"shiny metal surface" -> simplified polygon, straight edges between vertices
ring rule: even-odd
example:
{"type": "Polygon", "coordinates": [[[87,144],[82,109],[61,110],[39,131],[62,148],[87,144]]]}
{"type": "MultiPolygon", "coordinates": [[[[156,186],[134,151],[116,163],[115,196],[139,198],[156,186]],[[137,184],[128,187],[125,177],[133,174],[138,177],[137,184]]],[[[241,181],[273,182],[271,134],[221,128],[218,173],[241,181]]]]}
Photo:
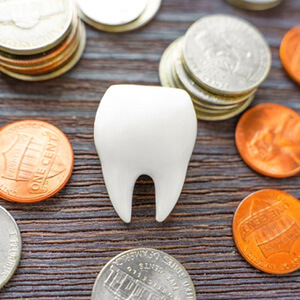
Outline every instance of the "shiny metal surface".
{"type": "Polygon", "coordinates": [[[112,26],[122,25],[127,24],[137,19],[145,10],[148,4],[148,0],[93,0],[77,0],[77,4],[79,8],[87,17],[96,22],[102,24],[112,26]]]}
{"type": "Polygon", "coordinates": [[[118,299],[127,300],[146,300],[150,299],[167,300],[173,300],[177,299],[184,300],[196,300],[196,296],[194,286],[189,275],[183,266],[173,257],[161,251],[150,249],[145,249],[141,248],[128,251],[117,256],[108,263],[103,269],[99,275],[95,283],[92,295],[92,300],[114,300],[118,299]]]}
{"type": "Polygon", "coordinates": [[[0,289],[8,282],[15,272],[20,260],[21,256],[21,252],[22,244],[20,232],[16,223],[12,216],[2,207],[0,205],[0,289]]]}
{"type": "Polygon", "coordinates": [[[260,85],[264,81],[268,74],[271,66],[271,53],[268,45],[261,33],[253,26],[249,23],[241,19],[227,15],[213,15],[204,17],[194,24],[188,31],[185,38],[183,49],[184,60],[186,67],[192,74],[194,79],[199,84],[211,92],[223,95],[237,95],[249,93],[260,85]]]}
{"type": "Polygon", "coordinates": [[[41,0],[5,0],[0,2],[0,49],[8,52],[22,55],[39,53],[53,47],[63,40],[68,32],[72,21],[74,10],[73,0],[49,0],[45,1],[41,0]]]}

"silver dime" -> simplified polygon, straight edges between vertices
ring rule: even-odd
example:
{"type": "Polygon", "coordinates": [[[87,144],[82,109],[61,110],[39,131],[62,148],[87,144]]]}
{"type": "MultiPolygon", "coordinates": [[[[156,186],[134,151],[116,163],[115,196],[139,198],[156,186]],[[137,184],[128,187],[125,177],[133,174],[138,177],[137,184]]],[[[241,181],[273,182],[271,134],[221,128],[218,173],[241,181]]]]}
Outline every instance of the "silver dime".
{"type": "Polygon", "coordinates": [[[70,27],[74,11],[73,0],[2,0],[0,3],[0,49],[11,53],[20,54],[33,54],[42,52],[57,45],[64,37],[70,27]]]}
{"type": "Polygon", "coordinates": [[[183,266],[175,259],[164,252],[152,249],[135,249],[123,253],[111,260],[103,269],[99,275],[95,283],[92,295],[92,300],[196,300],[196,295],[194,286],[189,275],[183,266]]]}
{"type": "Polygon", "coordinates": [[[268,74],[271,66],[271,54],[269,46],[259,31],[249,23],[241,19],[235,17],[224,15],[211,15],[201,19],[192,26],[188,31],[185,38],[183,49],[183,56],[186,69],[190,71],[195,81],[211,92],[223,95],[237,95],[249,93],[260,85],[264,81],[268,74]]]}
{"type": "Polygon", "coordinates": [[[17,224],[13,218],[4,208],[0,206],[0,289],[8,282],[13,275],[19,263],[21,255],[21,248],[22,246],[20,233],[17,224]]]}
{"type": "Polygon", "coordinates": [[[122,25],[127,24],[135,20],[145,11],[148,1],[148,0],[91,0],[77,0],[77,4],[82,13],[92,20],[98,23],[113,26],[122,25]]]}

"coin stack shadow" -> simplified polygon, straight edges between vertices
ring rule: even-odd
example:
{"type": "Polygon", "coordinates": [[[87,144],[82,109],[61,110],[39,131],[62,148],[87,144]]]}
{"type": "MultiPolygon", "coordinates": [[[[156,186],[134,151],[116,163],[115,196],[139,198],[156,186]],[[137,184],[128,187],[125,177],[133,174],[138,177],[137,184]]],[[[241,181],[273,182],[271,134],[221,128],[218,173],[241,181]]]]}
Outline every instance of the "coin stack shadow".
{"type": "Polygon", "coordinates": [[[0,71],[10,76],[21,80],[30,81],[41,81],[51,79],[59,76],[70,70],[79,60],[83,53],[85,47],[86,39],[85,27],[83,23],[76,13],[73,7],[74,14],[69,26],[64,33],[62,37],[40,49],[35,50],[25,54],[14,49],[10,49],[0,50],[0,71]]]}
{"type": "Polygon", "coordinates": [[[184,89],[191,95],[198,119],[214,121],[225,120],[235,116],[242,112],[251,104],[258,86],[264,81],[268,74],[271,66],[271,53],[267,42],[256,28],[242,19],[225,15],[211,15],[202,18],[191,26],[184,37],[179,38],[170,45],[162,56],[159,69],[160,79],[162,86],[184,89]]]}

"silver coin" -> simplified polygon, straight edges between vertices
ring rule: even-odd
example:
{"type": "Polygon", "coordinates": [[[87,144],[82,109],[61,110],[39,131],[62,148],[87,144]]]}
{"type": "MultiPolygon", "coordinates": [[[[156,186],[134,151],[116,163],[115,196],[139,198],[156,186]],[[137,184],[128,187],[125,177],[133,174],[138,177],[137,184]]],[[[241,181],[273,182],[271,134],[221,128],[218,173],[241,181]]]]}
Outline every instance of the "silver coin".
{"type": "Polygon", "coordinates": [[[219,114],[215,113],[210,113],[204,112],[195,108],[197,117],[199,120],[210,121],[220,121],[229,119],[234,117],[238,115],[244,111],[249,107],[253,100],[255,95],[252,95],[250,98],[237,108],[231,111],[224,114],[224,113],[219,114]]]}
{"type": "Polygon", "coordinates": [[[201,99],[197,98],[183,87],[176,73],[174,68],[173,67],[172,78],[173,82],[175,83],[175,87],[178,88],[185,90],[188,92],[193,102],[195,109],[202,110],[206,112],[217,113],[226,113],[234,109],[238,108],[241,104],[227,105],[229,106],[211,104],[203,101],[201,99]]]}
{"type": "Polygon", "coordinates": [[[228,2],[237,6],[243,8],[251,10],[264,10],[272,8],[277,6],[282,3],[283,0],[227,0],[228,2]]]}
{"type": "Polygon", "coordinates": [[[269,46],[262,35],[254,26],[243,20],[235,17],[224,15],[211,15],[201,19],[192,26],[187,32],[184,43],[183,50],[184,63],[196,82],[211,92],[223,95],[237,95],[249,93],[260,85],[264,81],[268,74],[271,66],[271,54],[269,46]]]}
{"type": "Polygon", "coordinates": [[[81,18],[90,25],[95,28],[102,31],[117,33],[132,31],[137,29],[145,25],[153,19],[157,13],[160,8],[162,0],[148,0],[146,8],[144,12],[135,20],[134,21],[127,24],[122,25],[118,25],[112,26],[99,23],[94,21],[82,12],[78,5],[78,12],[81,18]]]}
{"type": "Polygon", "coordinates": [[[253,91],[249,94],[247,94],[240,96],[233,96],[229,97],[217,95],[210,93],[200,86],[196,84],[194,80],[187,74],[182,63],[182,45],[183,39],[178,42],[177,48],[178,46],[177,56],[174,63],[176,73],[181,83],[184,87],[188,91],[197,98],[198,98],[205,102],[212,104],[222,105],[226,106],[243,102],[249,98],[255,91],[253,91]]]}
{"type": "Polygon", "coordinates": [[[145,10],[147,6],[148,0],[91,0],[77,0],[77,4],[82,13],[92,20],[98,23],[111,26],[114,26],[127,24],[137,19],[145,10]]]}
{"type": "Polygon", "coordinates": [[[57,45],[64,37],[70,27],[74,11],[73,0],[2,0],[0,3],[0,49],[1,49],[10,53],[21,54],[33,54],[42,52],[57,45]]]}
{"type": "Polygon", "coordinates": [[[81,58],[85,49],[86,41],[86,32],[84,23],[80,20],[80,25],[81,29],[80,38],[79,42],[78,47],[72,57],[66,63],[62,65],[57,69],[52,70],[50,73],[41,74],[37,75],[32,75],[17,73],[5,68],[0,65],[0,72],[2,72],[7,75],[20,80],[33,82],[36,81],[44,81],[52,79],[60,76],[72,69],[78,62],[81,58]]]}
{"type": "Polygon", "coordinates": [[[103,269],[99,275],[95,283],[92,294],[92,300],[196,300],[196,295],[193,283],[189,275],[183,266],[173,257],[161,251],[150,249],[135,249],[123,253],[111,260],[103,269]]]}
{"type": "MultiPolygon", "coordinates": [[[[179,80],[174,69],[174,61],[178,56],[177,52],[178,50],[177,46],[181,39],[179,39],[170,44],[170,45],[166,50],[163,55],[161,59],[159,71],[160,78],[162,86],[182,89],[187,90],[182,85],[179,80]]],[[[212,112],[216,110],[225,112],[239,106],[240,105],[227,105],[229,106],[210,104],[212,103],[207,103],[198,98],[194,96],[188,91],[190,95],[194,105],[198,109],[202,109],[206,112],[212,112]]]]}
{"type": "Polygon", "coordinates": [[[22,245],[20,232],[16,223],[12,216],[2,207],[0,205],[0,289],[8,282],[13,275],[19,263],[21,255],[21,251],[22,245]]]}
{"type": "Polygon", "coordinates": [[[159,68],[159,74],[161,85],[165,87],[176,87],[176,85],[173,79],[172,74],[172,70],[173,64],[175,57],[175,52],[177,44],[179,40],[179,39],[170,44],[163,54],[160,61],[159,68]]]}

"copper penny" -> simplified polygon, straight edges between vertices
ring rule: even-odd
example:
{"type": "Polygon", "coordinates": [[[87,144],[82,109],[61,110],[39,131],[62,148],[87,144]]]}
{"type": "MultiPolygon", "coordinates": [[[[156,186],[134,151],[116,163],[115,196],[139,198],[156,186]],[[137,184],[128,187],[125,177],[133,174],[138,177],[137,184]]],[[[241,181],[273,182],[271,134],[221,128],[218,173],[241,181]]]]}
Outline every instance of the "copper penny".
{"type": "Polygon", "coordinates": [[[266,176],[278,178],[290,177],[296,174],[300,171],[300,117],[298,113],[286,107],[275,104],[262,104],[254,107],[246,112],[240,119],[236,129],[236,145],[239,152],[244,161],[254,170],[266,176]]]}
{"type": "Polygon", "coordinates": [[[74,160],[72,147],[66,136],[56,127],[46,122],[31,120],[26,120],[7,125],[0,130],[0,197],[9,201],[24,203],[38,202],[46,199],[54,195],[66,185],[72,173],[74,160]]]}
{"type": "Polygon", "coordinates": [[[272,274],[286,274],[299,269],[300,265],[300,203],[297,199],[286,193],[278,190],[270,190],[257,191],[244,199],[237,209],[233,221],[233,233],[235,242],[238,249],[241,254],[251,265],[264,272],[272,274]]]}
{"type": "Polygon", "coordinates": [[[289,76],[299,84],[300,84],[300,26],[298,26],[294,28],[287,32],[282,41],[280,49],[280,55],[282,63],[289,76]]]}

